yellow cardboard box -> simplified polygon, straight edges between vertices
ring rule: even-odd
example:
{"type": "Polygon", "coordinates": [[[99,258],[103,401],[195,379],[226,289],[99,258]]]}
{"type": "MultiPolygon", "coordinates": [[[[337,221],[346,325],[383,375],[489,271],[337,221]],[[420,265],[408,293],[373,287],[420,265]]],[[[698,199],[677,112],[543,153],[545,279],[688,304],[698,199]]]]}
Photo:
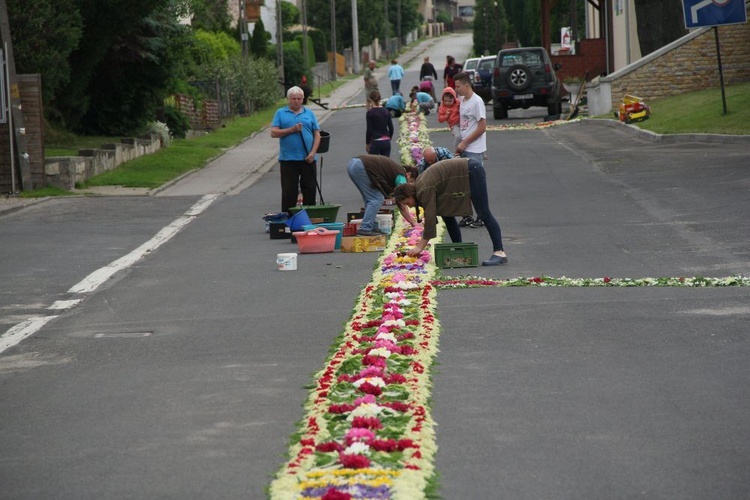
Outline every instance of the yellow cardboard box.
{"type": "Polygon", "coordinates": [[[380,236],[343,236],[341,244],[341,252],[375,252],[384,251],[386,244],[386,238],[385,234],[380,236]]]}

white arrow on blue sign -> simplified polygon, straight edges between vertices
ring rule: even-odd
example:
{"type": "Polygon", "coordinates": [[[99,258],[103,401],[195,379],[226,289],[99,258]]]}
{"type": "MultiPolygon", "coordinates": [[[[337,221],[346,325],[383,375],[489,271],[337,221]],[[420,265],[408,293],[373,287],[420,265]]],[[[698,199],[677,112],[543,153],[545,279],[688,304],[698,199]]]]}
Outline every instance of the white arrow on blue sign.
{"type": "Polygon", "coordinates": [[[747,16],[745,4],[745,0],[683,0],[683,6],[685,25],[688,29],[694,28],[743,23],[747,22],[747,16]]]}

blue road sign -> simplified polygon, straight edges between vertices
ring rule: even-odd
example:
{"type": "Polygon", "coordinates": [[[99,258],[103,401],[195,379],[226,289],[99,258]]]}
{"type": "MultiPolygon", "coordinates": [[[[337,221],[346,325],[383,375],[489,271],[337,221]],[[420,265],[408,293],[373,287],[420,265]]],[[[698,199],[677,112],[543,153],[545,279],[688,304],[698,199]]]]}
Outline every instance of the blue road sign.
{"type": "Polygon", "coordinates": [[[747,16],[745,4],[745,0],[683,0],[683,6],[685,25],[687,29],[702,27],[744,23],[747,22],[747,16]]]}

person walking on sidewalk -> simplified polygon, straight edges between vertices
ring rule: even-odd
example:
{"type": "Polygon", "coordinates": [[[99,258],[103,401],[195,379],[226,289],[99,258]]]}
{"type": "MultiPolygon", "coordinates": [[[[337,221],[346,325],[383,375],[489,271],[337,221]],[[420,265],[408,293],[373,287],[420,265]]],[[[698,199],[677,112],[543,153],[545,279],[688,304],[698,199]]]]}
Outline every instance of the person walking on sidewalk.
{"type": "Polygon", "coordinates": [[[315,205],[317,177],[316,153],[320,143],[320,128],[314,113],[302,105],[304,93],[300,87],[294,86],[287,91],[288,105],[277,110],[272,120],[271,137],[280,139],[279,155],[281,190],[281,211],[290,214],[290,209],[296,206],[299,191],[301,191],[304,205],[315,205]]]}
{"type": "MultiPolygon", "coordinates": [[[[460,120],[459,124],[461,140],[456,147],[455,155],[476,160],[483,166],[483,162],[486,149],[486,107],[484,102],[473,90],[469,73],[461,72],[454,77],[456,93],[460,96],[460,120]]],[[[485,226],[480,214],[470,223],[468,227],[476,228],[485,226]]]]}
{"type": "Polygon", "coordinates": [[[381,96],[379,91],[374,91],[369,95],[373,105],[366,113],[366,152],[373,155],[380,155],[389,157],[391,152],[391,140],[394,132],[394,128],[391,115],[389,111],[381,106],[381,96]]]}
{"type": "Polygon", "coordinates": [[[374,73],[376,65],[375,60],[370,60],[367,67],[364,72],[364,83],[366,104],[366,108],[369,110],[371,106],[371,101],[369,97],[373,90],[379,90],[377,78],[374,73]]]}
{"type": "MultiPolygon", "coordinates": [[[[377,155],[361,155],[351,159],[347,168],[348,175],[361,194],[365,208],[363,219],[357,234],[361,236],[377,236],[383,233],[378,229],[377,220],[377,215],[386,197],[390,197],[394,189],[398,185],[406,183],[417,176],[416,168],[410,166],[402,167],[388,157],[377,155]]],[[[415,223],[409,211],[400,208],[402,215],[413,226],[415,223]]]]}
{"type": "Polygon", "coordinates": [[[426,248],[430,240],[437,236],[437,216],[442,217],[453,243],[462,242],[461,231],[455,217],[470,214],[472,205],[485,224],[493,245],[493,253],[490,258],[482,262],[482,266],[493,266],[507,263],[508,259],[503,247],[501,229],[498,222],[490,211],[485,170],[481,163],[471,158],[456,158],[437,162],[420,175],[414,183],[402,184],[396,187],[393,194],[394,200],[402,213],[413,207],[422,207],[424,211],[424,225],[422,237],[407,253],[415,258],[426,248]]]}
{"type": "Polygon", "coordinates": [[[397,60],[393,59],[391,62],[391,65],[388,72],[388,76],[391,84],[392,94],[393,95],[400,92],[400,84],[402,79],[404,75],[404,71],[403,67],[399,65],[397,60]]]}

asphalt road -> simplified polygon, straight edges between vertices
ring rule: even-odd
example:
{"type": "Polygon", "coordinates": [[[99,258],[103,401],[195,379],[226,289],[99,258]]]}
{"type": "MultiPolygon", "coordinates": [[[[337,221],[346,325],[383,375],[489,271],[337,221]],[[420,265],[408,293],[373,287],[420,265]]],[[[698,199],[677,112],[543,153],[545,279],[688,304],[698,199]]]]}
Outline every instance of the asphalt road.
{"type": "MultiPolygon", "coordinates": [[[[245,190],[218,198],[168,241],[108,281],[18,345],[0,353],[0,493],[2,498],[259,498],[282,461],[287,442],[303,412],[304,387],[322,364],[363,286],[369,281],[376,254],[300,254],[297,272],[278,272],[275,255],[296,249],[289,241],[268,239],[260,216],[278,205],[278,170],[274,167],[245,190]]],[[[749,290],[745,288],[497,288],[439,292],[438,309],[442,334],[434,379],[433,415],[438,425],[440,492],[444,498],[747,498],[750,494],[749,290]]],[[[505,267],[446,270],[447,276],[471,273],[496,278],[543,275],[576,277],[721,276],[748,272],[749,155],[747,145],[695,143],[676,145],[649,142],[618,130],[580,122],[545,130],[490,132],[487,166],[492,208],[501,225],[510,261],[505,267]]],[[[3,331],[32,314],[47,314],[53,302],[72,299],[70,288],[88,275],[140,246],[202,199],[198,196],[76,198],[52,200],[0,218],[0,267],[4,285],[0,295],[3,331]]],[[[324,156],[322,190],[326,202],[343,204],[339,219],[362,204],[344,169],[350,158],[365,151],[363,108],[336,111],[323,126],[332,135],[331,151],[324,156]]],[[[485,229],[465,229],[465,240],[479,243],[480,258],[491,251],[485,229]]],[[[439,67],[447,50],[459,55],[455,40],[427,52],[439,67]]],[[[434,144],[449,146],[450,135],[435,132],[434,144]]],[[[407,69],[406,85],[415,80],[419,65],[407,69]]]]}

